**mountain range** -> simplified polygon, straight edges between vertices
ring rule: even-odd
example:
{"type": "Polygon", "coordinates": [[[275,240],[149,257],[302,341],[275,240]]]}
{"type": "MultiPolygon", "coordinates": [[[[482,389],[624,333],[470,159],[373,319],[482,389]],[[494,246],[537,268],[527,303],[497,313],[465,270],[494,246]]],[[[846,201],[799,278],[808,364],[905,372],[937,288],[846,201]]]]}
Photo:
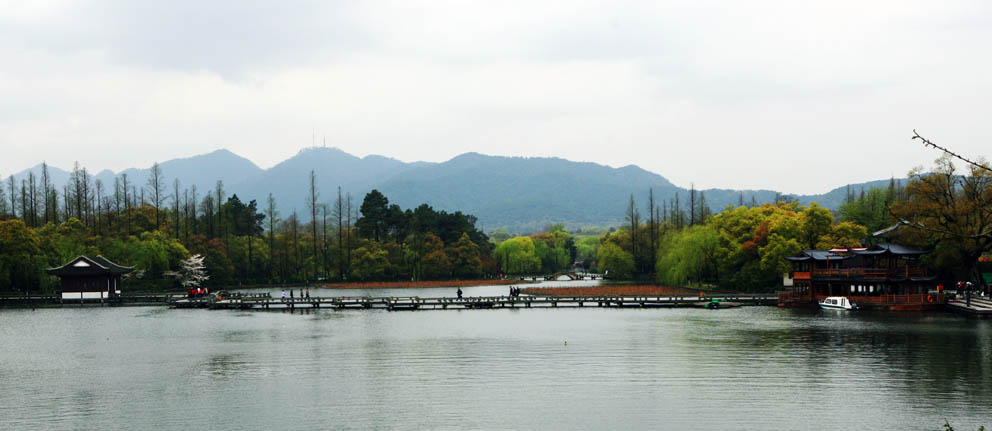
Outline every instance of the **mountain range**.
{"type": "MultiPolygon", "coordinates": [[[[336,199],[338,187],[352,198],[356,211],[367,192],[375,188],[404,209],[426,203],[439,210],[460,211],[478,216],[480,227],[487,231],[504,228],[511,232],[534,232],[551,223],[563,223],[570,229],[589,226],[615,226],[622,222],[631,193],[645,217],[649,190],[653,190],[658,207],[678,195],[682,209],[687,206],[689,191],[673,184],[662,176],[633,165],[615,168],[588,162],[575,162],[559,158],[534,158],[491,156],[468,152],[441,163],[419,162],[408,163],[375,154],[360,158],[336,148],[317,147],[304,150],[269,169],[262,169],[246,158],[224,149],[197,156],[160,162],[168,195],[172,194],[174,178],[180,179],[180,190],[196,185],[199,197],[214,189],[218,181],[223,181],[226,196],[237,194],[242,201],[258,200],[260,209],[271,192],[283,217],[295,210],[305,214],[310,170],[315,171],[320,201],[330,204],[336,199]]],[[[761,203],[774,201],[781,192],[770,190],[704,189],[706,203],[714,212],[740,201],[761,203]]],[[[842,185],[822,194],[791,196],[804,205],[814,201],[834,211],[841,205],[849,188],[856,192],[889,185],[889,178],[870,182],[842,185]]],[[[127,173],[129,183],[139,186],[147,185],[150,169],[131,168],[117,173],[106,170],[92,176],[104,184],[104,190],[112,190],[115,178],[127,173]]],[[[59,188],[69,180],[70,172],[49,165],[49,176],[59,188]]],[[[17,184],[32,171],[40,178],[41,164],[13,175],[17,184]]]]}

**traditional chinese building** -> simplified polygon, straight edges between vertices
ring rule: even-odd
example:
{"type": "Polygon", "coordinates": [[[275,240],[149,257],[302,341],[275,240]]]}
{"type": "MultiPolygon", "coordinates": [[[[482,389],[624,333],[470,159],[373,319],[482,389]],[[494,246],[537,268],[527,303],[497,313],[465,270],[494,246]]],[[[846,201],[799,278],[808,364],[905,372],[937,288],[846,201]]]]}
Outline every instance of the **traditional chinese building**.
{"type": "Polygon", "coordinates": [[[929,275],[920,262],[920,257],[930,252],[892,243],[884,243],[867,248],[820,250],[807,250],[786,259],[791,263],[791,288],[779,295],[779,306],[812,306],[828,296],[844,296],[862,308],[884,308],[898,310],[919,310],[937,307],[944,302],[944,296],[936,290],[936,277],[929,275]]]}
{"type": "Polygon", "coordinates": [[[71,299],[81,300],[86,299],[106,299],[118,296],[121,292],[121,277],[125,274],[132,272],[133,268],[118,265],[101,256],[92,257],[80,256],[60,267],[46,269],[46,273],[59,277],[62,300],[71,299]]]}

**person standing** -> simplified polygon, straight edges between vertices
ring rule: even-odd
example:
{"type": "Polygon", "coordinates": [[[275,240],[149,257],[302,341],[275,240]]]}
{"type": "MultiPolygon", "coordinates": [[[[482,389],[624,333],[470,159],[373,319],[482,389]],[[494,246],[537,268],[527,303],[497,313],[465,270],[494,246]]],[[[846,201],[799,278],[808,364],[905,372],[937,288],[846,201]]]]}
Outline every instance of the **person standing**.
{"type": "Polygon", "coordinates": [[[459,286],[459,288],[457,290],[457,297],[458,299],[462,299],[463,292],[462,291],[459,286]]]}
{"type": "Polygon", "coordinates": [[[286,299],[286,294],[285,289],[282,289],[281,295],[281,299],[284,303],[286,299]]]}

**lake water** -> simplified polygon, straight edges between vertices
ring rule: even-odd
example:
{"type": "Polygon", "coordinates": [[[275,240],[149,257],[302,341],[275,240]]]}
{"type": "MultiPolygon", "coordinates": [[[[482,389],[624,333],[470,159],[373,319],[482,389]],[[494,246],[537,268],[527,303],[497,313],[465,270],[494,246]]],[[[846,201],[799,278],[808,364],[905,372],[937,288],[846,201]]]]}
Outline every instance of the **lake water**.
{"type": "Polygon", "coordinates": [[[716,310],[690,309],[516,309],[395,312],[372,310],[320,310],[306,313],[173,310],[160,307],[92,308],[0,310],[0,429],[364,429],[368,428],[595,429],[940,429],[946,417],[959,431],[992,426],[992,323],[945,314],[883,314],[826,312],[757,307],[716,310]]]}

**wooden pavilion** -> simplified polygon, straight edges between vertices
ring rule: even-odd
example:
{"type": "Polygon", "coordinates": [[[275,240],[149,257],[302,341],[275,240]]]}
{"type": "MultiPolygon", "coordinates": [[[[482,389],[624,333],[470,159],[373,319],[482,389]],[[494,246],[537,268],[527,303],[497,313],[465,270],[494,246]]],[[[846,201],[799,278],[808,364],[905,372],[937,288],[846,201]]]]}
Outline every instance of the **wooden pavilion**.
{"type": "Polygon", "coordinates": [[[871,307],[898,310],[921,310],[939,307],[945,300],[942,293],[936,291],[936,277],[930,275],[920,262],[920,257],[930,252],[892,243],[882,243],[869,248],[860,248],[821,250],[805,250],[797,255],[785,258],[792,264],[791,274],[792,288],[779,294],[779,306],[814,306],[828,296],[845,296],[862,308],[871,307]]]}
{"type": "Polygon", "coordinates": [[[119,296],[121,292],[121,279],[123,275],[133,271],[133,267],[127,267],[116,264],[99,255],[95,257],[80,256],[60,267],[46,269],[46,273],[59,277],[61,294],[63,299],[75,299],[79,300],[90,299],[106,299],[119,296]]]}

